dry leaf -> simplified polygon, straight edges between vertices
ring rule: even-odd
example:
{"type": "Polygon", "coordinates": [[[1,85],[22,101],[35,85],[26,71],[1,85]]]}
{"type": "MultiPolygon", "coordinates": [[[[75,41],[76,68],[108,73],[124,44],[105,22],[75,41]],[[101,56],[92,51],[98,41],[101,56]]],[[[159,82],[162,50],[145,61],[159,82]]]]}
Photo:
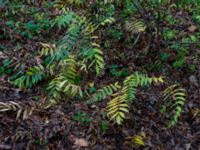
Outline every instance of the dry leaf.
{"type": "Polygon", "coordinates": [[[189,32],[194,33],[197,29],[198,28],[194,25],[191,25],[188,29],[189,32]]]}
{"type": "Polygon", "coordinates": [[[86,139],[80,138],[81,139],[76,138],[75,141],[75,143],[74,144],[79,147],[87,147],[88,145],[88,141],[84,140],[86,139]]]}

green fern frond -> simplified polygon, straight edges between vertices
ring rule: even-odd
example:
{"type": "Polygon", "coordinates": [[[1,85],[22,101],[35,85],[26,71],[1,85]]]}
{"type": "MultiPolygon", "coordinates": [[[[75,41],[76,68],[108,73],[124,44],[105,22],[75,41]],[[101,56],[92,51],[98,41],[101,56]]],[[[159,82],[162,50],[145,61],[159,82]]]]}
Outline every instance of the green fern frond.
{"type": "Polygon", "coordinates": [[[165,113],[170,113],[170,114],[174,113],[168,125],[169,129],[170,128],[176,124],[183,110],[183,107],[185,103],[186,99],[185,89],[181,88],[180,85],[175,84],[167,88],[163,93],[164,100],[165,104],[163,106],[161,110],[162,113],[167,114],[165,113]]]}
{"type": "Polygon", "coordinates": [[[43,66],[40,65],[40,66],[29,67],[25,75],[23,75],[19,77],[13,81],[12,80],[12,84],[20,88],[20,89],[29,88],[30,88],[35,85],[40,81],[43,79],[44,75],[44,70],[43,66]]]}
{"type": "Polygon", "coordinates": [[[162,83],[164,82],[162,77],[148,77],[147,75],[138,73],[138,72],[135,73],[125,78],[125,80],[123,82],[122,94],[123,94],[127,95],[126,100],[127,102],[131,103],[135,98],[136,93],[138,86],[142,86],[140,87],[151,85],[153,82],[158,83],[162,83]]]}
{"type": "Polygon", "coordinates": [[[65,34],[64,36],[58,43],[56,54],[57,56],[56,55],[56,60],[59,60],[60,57],[62,59],[65,58],[69,55],[69,53],[75,50],[75,45],[76,47],[78,43],[77,42],[80,36],[80,27],[76,26],[71,26],[65,34]]]}
{"type": "Polygon", "coordinates": [[[133,101],[135,98],[136,93],[138,84],[136,79],[135,75],[131,75],[127,77],[126,77],[124,81],[123,82],[122,94],[125,95],[126,95],[124,100],[126,100],[126,102],[130,102],[129,103],[133,101]]]}
{"type": "Polygon", "coordinates": [[[104,87],[96,92],[88,101],[85,102],[88,104],[93,104],[106,98],[106,97],[111,95],[115,92],[121,88],[121,87],[118,82],[117,82],[113,84],[109,84],[109,85],[104,87]]]}
{"type": "Polygon", "coordinates": [[[66,27],[70,25],[70,24],[73,20],[75,16],[75,13],[71,12],[72,11],[68,11],[66,12],[64,13],[66,14],[58,15],[55,19],[54,23],[57,27],[58,26],[59,29],[63,28],[61,27],[66,27]]]}
{"type": "Polygon", "coordinates": [[[119,95],[113,99],[112,100],[108,102],[107,107],[107,116],[112,120],[114,120],[114,122],[120,125],[123,121],[125,117],[125,113],[129,112],[129,108],[128,110],[129,107],[127,103],[124,99],[125,99],[124,94],[123,96],[119,95]]]}
{"type": "Polygon", "coordinates": [[[142,22],[134,19],[134,18],[130,19],[132,20],[126,21],[126,29],[133,34],[137,34],[141,32],[144,32],[146,28],[145,24],[142,22]]]}
{"type": "Polygon", "coordinates": [[[40,52],[40,56],[46,56],[51,58],[51,62],[55,61],[53,60],[60,61],[66,58],[67,57],[74,51],[78,44],[77,44],[80,37],[81,29],[79,26],[72,24],[68,29],[64,36],[55,44],[41,43],[42,47],[41,51],[40,52]]]}

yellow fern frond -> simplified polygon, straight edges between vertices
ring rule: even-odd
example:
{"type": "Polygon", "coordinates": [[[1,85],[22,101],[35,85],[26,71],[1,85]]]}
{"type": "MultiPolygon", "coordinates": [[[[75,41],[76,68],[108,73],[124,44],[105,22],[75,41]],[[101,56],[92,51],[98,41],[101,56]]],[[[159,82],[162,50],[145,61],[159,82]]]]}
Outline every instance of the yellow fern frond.
{"type": "Polygon", "coordinates": [[[126,22],[126,29],[133,34],[137,34],[141,32],[144,32],[146,28],[145,24],[143,22],[136,20],[133,18],[131,20],[126,22]]]}
{"type": "Polygon", "coordinates": [[[153,82],[158,83],[164,83],[164,79],[161,75],[160,77],[152,77],[153,82]]]}
{"type": "Polygon", "coordinates": [[[112,17],[108,17],[110,18],[107,18],[101,22],[100,23],[101,26],[106,26],[104,25],[110,24],[115,22],[115,19],[112,17]]]}
{"type": "Polygon", "coordinates": [[[131,145],[135,147],[145,146],[145,141],[144,141],[146,137],[145,133],[143,132],[142,131],[139,135],[135,135],[127,137],[125,140],[129,142],[130,142],[131,145]]]}
{"type": "Polygon", "coordinates": [[[119,95],[119,96],[116,97],[109,102],[108,101],[107,108],[107,115],[110,119],[115,121],[116,123],[120,125],[123,121],[125,117],[125,113],[129,112],[129,108],[128,110],[129,107],[125,100],[124,101],[124,96],[119,95]]]}
{"type": "Polygon", "coordinates": [[[40,52],[40,56],[49,56],[47,55],[53,56],[55,53],[56,49],[56,45],[55,44],[41,43],[40,43],[42,47],[41,51],[40,52]]]}
{"type": "Polygon", "coordinates": [[[99,75],[103,74],[105,68],[105,64],[103,56],[103,53],[100,49],[100,45],[94,42],[92,43],[91,44],[93,48],[91,50],[91,55],[88,56],[88,59],[91,59],[92,61],[88,67],[89,68],[91,68],[94,64],[95,68],[96,74],[99,75]]]}
{"type": "Polygon", "coordinates": [[[175,84],[171,86],[164,90],[163,95],[165,104],[164,102],[164,104],[161,110],[162,113],[167,113],[167,112],[171,114],[173,113],[174,114],[171,119],[168,126],[169,128],[173,126],[178,120],[178,119],[180,116],[183,109],[184,103],[185,105],[186,98],[185,89],[181,88],[180,85],[175,84]]]}

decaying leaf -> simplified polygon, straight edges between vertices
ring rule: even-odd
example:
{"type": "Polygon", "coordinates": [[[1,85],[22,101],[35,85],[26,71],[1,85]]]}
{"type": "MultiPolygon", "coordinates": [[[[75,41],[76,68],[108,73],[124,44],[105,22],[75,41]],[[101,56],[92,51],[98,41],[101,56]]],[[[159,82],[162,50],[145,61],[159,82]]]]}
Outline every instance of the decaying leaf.
{"type": "Polygon", "coordinates": [[[191,25],[188,29],[189,32],[193,33],[197,30],[197,26],[193,25],[191,25]]]}
{"type": "Polygon", "coordinates": [[[84,140],[86,139],[81,138],[77,138],[76,137],[75,142],[74,144],[78,147],[87,147],[88,145],[88,141],[84,140]]]}

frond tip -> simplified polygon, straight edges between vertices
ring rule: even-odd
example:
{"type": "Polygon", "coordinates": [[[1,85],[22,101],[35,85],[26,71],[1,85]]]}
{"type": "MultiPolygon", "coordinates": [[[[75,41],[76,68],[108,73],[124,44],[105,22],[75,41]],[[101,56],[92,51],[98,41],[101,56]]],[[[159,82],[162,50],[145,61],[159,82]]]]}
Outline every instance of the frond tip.
{"type": "Polygon", "coordinates": [[[168,125],[169,129],[170,128],[176,124],[183,110],[183,107],[185,103],[186,99],[185,89],[181,88],[180,85],[174,84],[176,85],[173,85],[164,90],[163,95],[165,104],[163,106],[161,110],[161,112],[165,114],[168,113],[173,114],[173,115],[168,125]]]}
{"type": "Polygon", "coordinates": [[[130,136],[124,139],[134,147],[138,147],[145,146],[145,141],[144,141],[146,138],[146,136],[144,132],[142,132],[138,135],[136,135],[130,136]]]}

